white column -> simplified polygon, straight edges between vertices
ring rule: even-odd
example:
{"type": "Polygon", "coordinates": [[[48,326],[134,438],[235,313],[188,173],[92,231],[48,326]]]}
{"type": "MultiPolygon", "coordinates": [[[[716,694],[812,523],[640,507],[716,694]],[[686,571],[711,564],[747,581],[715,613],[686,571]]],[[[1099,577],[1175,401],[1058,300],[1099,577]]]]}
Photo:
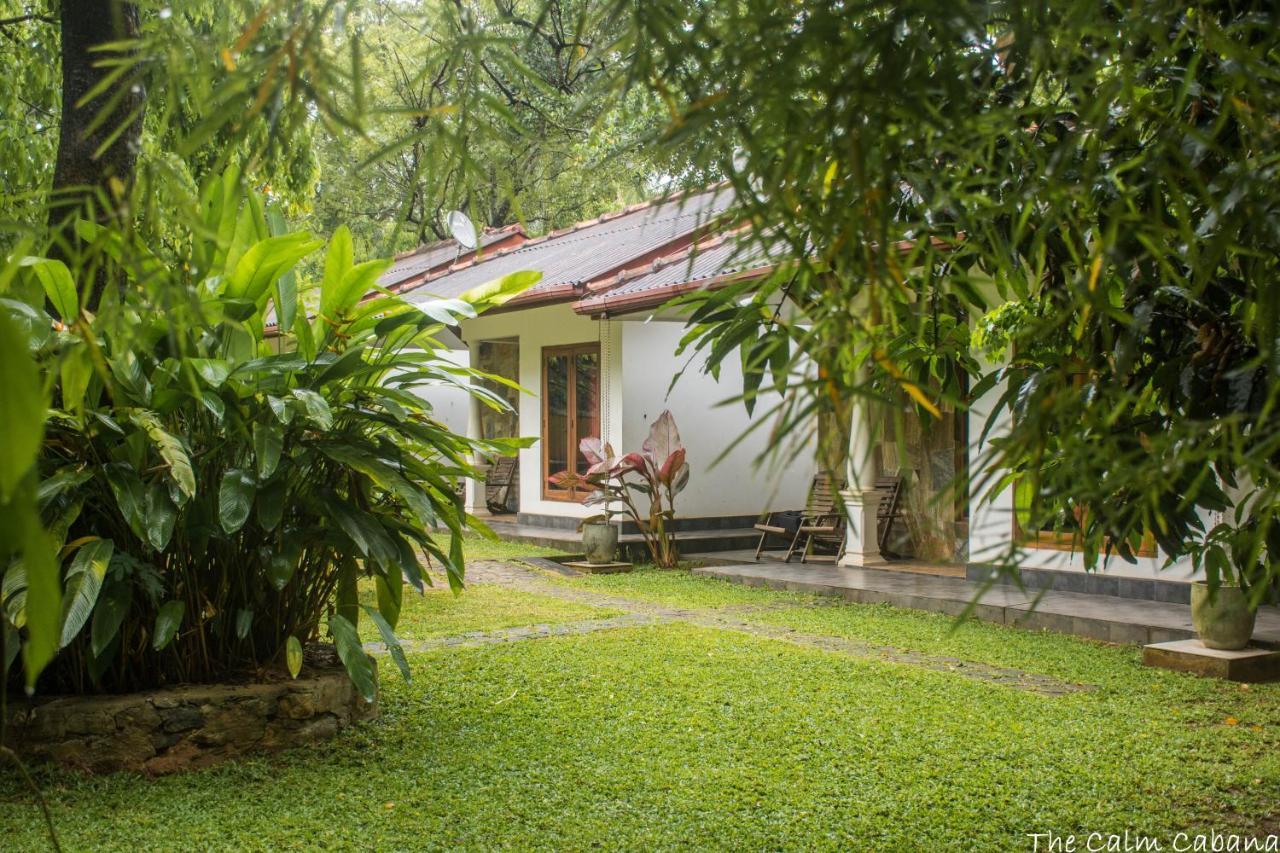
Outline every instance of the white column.
{"type": "MultiPolygon", "coordinates": [[[[467,479],[465,483],[464,506],[467,512],[473,514],[487,510],[485,502],[485,489],[483,480],[467,479]]],[[[473,439],[481,437],[481,419],[480,408],[482,403],[472,395],[468,400],[468,415],[467,436],[473,439]]],[[[469,344],[469,365],[474,368],[477,364],[479,349],[477,343],[472,340],[469,344]]],[[[477,453],[473,458],[473,463],[483,471],[487,468],[487,464],[477,453]]],[[[477,380],[473,377],[470,381],[474,384],[477,380]]]]}
{"type": "Polygon", "coordinates": [[[875,407],[868,399],[854,400],[847,465],[848,488],[841,492],[846,512],[845,552],[839,563],[844,566],[855,567],[881,564],[885,562],[878,547],[878,521],[877,516],[882,493],[875,489],[876,471],[875,445],[877,432],[874,421],[875,407]]]}

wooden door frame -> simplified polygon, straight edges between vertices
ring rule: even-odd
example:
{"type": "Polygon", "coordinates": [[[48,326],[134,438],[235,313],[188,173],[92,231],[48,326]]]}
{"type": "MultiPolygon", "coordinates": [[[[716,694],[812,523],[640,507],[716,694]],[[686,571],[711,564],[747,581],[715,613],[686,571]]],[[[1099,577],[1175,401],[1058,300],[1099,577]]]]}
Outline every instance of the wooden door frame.
{"type": "Polygon", "coordinates": [[[571,502],[582,502],[589,495],[573,490],[563,490],[552,487],[549,481],[549,467],[550,445],[548,440],[549,426],[548,399],[549,375],[547,364],[549,358],[560,355],[568,356],[569,373],[566,389],[567,423],[567,433],[569,438],[568,457],[571,466],[576,459],[577,451],[576,441],[580,439],[577,432],[576,368],[574,364],[574,356],[582,354],[595,354],[599,365],[596,380],[596,399],[600,404],[601,375],[605,367],[600,354],[601,350],[599,341],[588,341],[579,343],[549,346],[542,347],[540,364],[541,382],[541,468],[542,498],[548,500],[571,502]]]}

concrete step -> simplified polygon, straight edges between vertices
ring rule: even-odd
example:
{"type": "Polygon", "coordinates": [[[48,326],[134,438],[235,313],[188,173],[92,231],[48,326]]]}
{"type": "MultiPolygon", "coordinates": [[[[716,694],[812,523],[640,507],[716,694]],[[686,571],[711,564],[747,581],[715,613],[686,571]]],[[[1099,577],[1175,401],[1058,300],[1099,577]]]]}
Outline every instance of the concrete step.
{"type": "MultiPolygon", "coordinates": [[[[969,580],[879,569],[761,562],[724,566],[706,566],[692,570],[696,574],[757,586],[838,597],[861,603],[886,603],[905,608],[959,615],[967,611],[985,621],[1076,635],[1111,642],[1147,644],[1194,638],[1189,605],[1080,593],[1029,590],[1025,593],[1012,586],[999,585],[987,587],[969,580]]],[[[1259,610],[1253,643],[1268,648],[1280,648],[1280,608],[1266,607],[1259,610]]]]}

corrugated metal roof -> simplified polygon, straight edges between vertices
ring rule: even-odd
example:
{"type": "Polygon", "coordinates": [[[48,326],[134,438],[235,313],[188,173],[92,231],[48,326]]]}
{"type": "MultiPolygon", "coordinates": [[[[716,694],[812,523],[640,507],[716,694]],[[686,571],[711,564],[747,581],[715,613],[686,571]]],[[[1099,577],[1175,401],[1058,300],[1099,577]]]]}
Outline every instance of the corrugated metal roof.
{"type": "MultiPolygon", "coordinates": [[[[378,284],[388,288],[426,272],[452,263],[462,256],[470,255],[470,250],[465,249],[453,239],[447,239],[424,245],[411,252],[397,257],[391,267],[379,277],[378,284]]],[[[523,231],[519,226],[511,226],[501,229],[485,229],[479,236],[479,245],[482,250],[491,245],[523,231]]]]}
{"type": "Polygon", "coordinates": [[[731,206],[734,197],[727,187],[716,187],[687,197],[640,205],[528,241],[516,248],[462,264],[436,275],[404,294],[409,301],[418,302],[457,296],[472,288],[513,272],[533,269],[542,273],[542,281],[511,304],[527,300],[536,301],[539,294],[570,284],[592,281],[621,269],[684,238],[692,238],[698,228],[712,221],[731,206]]]}
{"type": "Polygon", "coordinates": [[[605,279],[592,285],[593,294],[575,303],[574,308],[581,313],[602,313],[619,306],[633,311],[655,306],[671,298],[673,289],[688,290],[703,282],[744,274],[766,271],[790,254],[781,241],[772,244],[766,249],[747,238],[745,232],[736,231],[720,234],[653,261],[650,265],[622,273],[611,279],[605,279]]]}

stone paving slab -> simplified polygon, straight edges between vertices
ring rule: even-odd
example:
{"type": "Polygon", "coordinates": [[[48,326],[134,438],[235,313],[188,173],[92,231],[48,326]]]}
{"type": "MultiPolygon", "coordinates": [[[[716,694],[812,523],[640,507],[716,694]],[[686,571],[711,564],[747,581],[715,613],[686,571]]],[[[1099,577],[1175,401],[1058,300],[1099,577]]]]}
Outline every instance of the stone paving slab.
{"type": "MultiPolygon", "coordinates": [[[[1078,593],[1030,590],[1022,591],[1010,585],[985,585],[963,579],[896,572],[891,570],[785,564],[760,562],[728,566],[707,566],[695,569],[693,573],[751,585],[834,596],[863,603],[886,603],[906,608],[959,615],[967,611],[977,619],[1033,629],[1043,629],[1110,642],[1144,644],[1194,638],[1188,605],[1078,593]]],[[[1264,607],[1259,613],[1253,642],[1270,647],[1280,647],[1280,610],[1264,607]]]]}

